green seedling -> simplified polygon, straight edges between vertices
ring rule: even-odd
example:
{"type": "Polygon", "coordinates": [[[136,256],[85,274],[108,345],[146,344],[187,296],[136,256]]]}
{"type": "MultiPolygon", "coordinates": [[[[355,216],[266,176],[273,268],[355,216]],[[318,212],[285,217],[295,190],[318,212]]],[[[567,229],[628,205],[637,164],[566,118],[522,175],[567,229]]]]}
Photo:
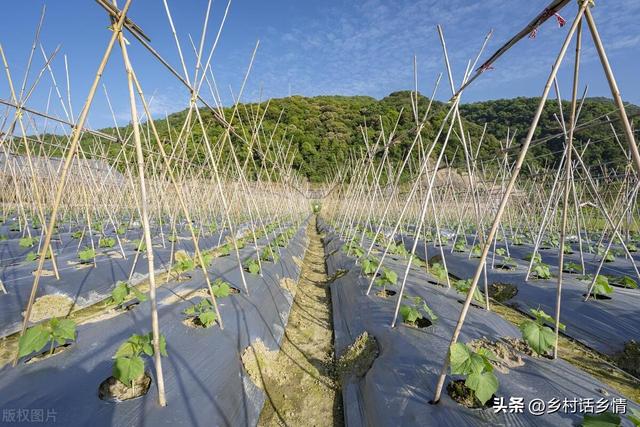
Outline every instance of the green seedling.
{"type": "Polygon", "coordinates": [[[489,351],[482,348],[475,352],[463,343],[455,343],[450,348],[450,366],[452,374],[465,376],[465,386],[472,390],[476,398],[484,405],[495,393],[499,387],[499,383],[497,378],[493,372],[493,367],[490,361],[496,359],[495,355],[489,351]]]}
{"type": "Polygon", "coordinates": [[[564,264],[563,272],[569,273],[576,274],[582,270],[581,266],[578,264],[572,262],[568,262],[564,264]]]}
{"type": "Polygon", "coordinates": [[[381,275],[377,278],[375,282],[377,286],[383,287],[383,293],[386,293],[386,287],[396,285],[398,277],[396,272],[386,267],[383,267],[381,275]]]}
{"type": "Polygon", "coordinates": [[[133,297],[137,298],[139,301],[143,302],[147,300],[147,298],[145,294],[141,292],[135,287],[123,281],[118,281],[112,293],[109,302],[118,305],[120,305],[126,300],[133,297]]]}
{"type": "MultiPolygon", "coordinates": [[[[541,309],[531,309],[530,312],[535,316],[535,320],[526,320],[519,326],[522,333],[523,340],[539,355],[547,354],[549,350],[555,347],[555,333],[547,324],[555,325],[555,320],[541,309]]],[[[559,329],[564,331],[566,326],[560,322],[559,329]]]]}
{"type": "Polygon", "coordinates": [[[550,279],[552,276],[550,271],[550,267],[546,264],[541,262],[536,262],[538,263],[535,263],[532,270],[532,274],[534,278],[546,280],[544,279],[550,279]]]}
{"type": "Polygon", "coordinates": [[[19,340],[19,358],[35,352],[39,352],[50,342],[50,347],[49,354],[53,354],[55,344],[63,345],[69,340],[74,341],[76,337],[76,326],[75,322],[69,319],[59,319],[54,317],[48,321],[28,328],[19,340]]]}
{"type": "Polygon", "coordinates": [[[431,319],[431,322],[435,322],[438,318],[434,312],[421,297],[417,296],[413,297],[403,296],[409,303],[401,305],[399,311],[405,324],[415,325],[420,320],[425,318],[425,315],[431,319]]]}
{"type": "Polygon", "coordinates": [[[524,260],[529,261],[533,258],[534,263],[538,263],[542,262],[542,259],[540,254],[536,252],[535,255],[532,253],[526,254],[523,258],[524,260]]]}
{"type": "MultiPolygon", "coordinates": [[[[472,279],[461,279],[454,282],[454,288],[459,292],[466,295],[471,287],[472,279]]],[[[483,298],[481,293],[477,286],[474,291],[473,299],[479,302],[483,302],[483,298]]]]}
{"type": "Polygon", "coordinates": [[[32,247],[38,242],[38,238],[34,237],[30,237],[26,236],[28,237],[24,237],[19,240],[19,246],[22,248],[27,248],[32,247]]]}
{"type": "Polygon", "coordinates": [[[212,289],[213,293],[216,298],[223,298],[229,296],[231,292],[231,287],[228,282],[223,281],[221,278],[217,278],[212,285],[212,289]]]}
{"type": "MultiPolygon", "coordinates": [[[[612,413],[607,411],[602,413],[593,415],[585,414],[581,423],[580,426],[585,427],[616,427],[621,426],[622,421],[620,415],[612,413]]],[[[632,416],[628,417],[631,421],[632,416]]],[[[640,425],[635,423],[633,424],[637,426],[640,425]]]]}
{"type": "Polygon", "coordinates": [[[195,267],[195,262],[184,250],[180,250],[175,252],[174,257],[176,261],[175,266],[175,270],[179,275],[187,271],[193,270],[195,267]]]}
{"type": "Polygon", "coordinates": [[[138,252],[146,252],[147,249],[145,241],[140,239],[134,239],[136,240],[132,240],[131,244],[132,243],[134,247],[134,250],[138,252]]]}
{"type": "MultiPolygon", "coordinates": [[[[114,356],[114,362],[112,374],[115,378],[130,388],[134,380],[141,378],[144,374],[145,368],[145,362],[142,356],[145,355],[150,357],[154,355],[153,338],[152,333],[144,335],[133,335],[126,340],[118,349],[114,356]]],[[[161,356],[167,356],[166,345],[166,338],[161,334],[159,341],[160,352],[161,356]]]]}
{"type": "Polygon", "coordinates": [[[609,283],[607,276],[603,275],[598,275],[596,278],[593,289],[591,295],[596,298],[600,296],[607,296],[613,293],[614,289],[609,283]]]}
{"type": "Polygon", "coordinates": [[[258,260],[252,258],[247,260],[244,264],[244,266],[245,270],[252,274],[256,275],[260,273],[260,265],[258,261],[258,260]]]}
{"type": "Polygon", "coordinates": [[[206,299],[202,299],[199,303],[191,306],[182,312],[189,317],[196,318],[199,323],[206,328],[213,326],[216,322],[217,318],[214,307],[210,300],[206,299]]]}
{"type": "Polygon", "coordinates": [[[354,257],[359,258],[364,255],[364,251],[361,246],[354,242],[350,242],[346,247],[346,254],[350,256],[356,256],[354,257]]]}
{"type": "Polygon", "coordinates": [[[463,240],[458,240],[454,245],[453,250],[456,252],[464,252],[466,249],[466,242],[463,240]]]}
{"type": "Polygon", "coordinates": [[[482,247],[478,244],[477,244],[473,246],[471,250],[471,256],[474,258],[480,258],[482,254],[482,247]]]}
{"type": "Polygon", "coordinates": [[[89,247],[83,249],[78,252],[78,257],[81,263],[90,263],[96,256],[96,251],[89,247]]]}
{"type": "Polygon", "coordinates": [[[218,252],[219,252],[219,256],[226,256],[230,255],[232,245],[231,243],[227,243],[225,244],[220,246],[218,252]]]}
{"type": "Polygon", "coordinates": [[[443,283],[447,283],[448,272],[447,271],[442,264],[436,262],[430,267],[429,271],[432,275],[436,277],[439,282],[443,283]]]}
{"type": "Polygon", "coordinates": [[[104,237],[99,239],[98,247],[103,248],[110,248],[114,247],[116,243],[116,239],[112,237],[104,237]]]}
{"type": "Polygon", "coordinates": [[[377,259],[373,256],[369,256],[369,257],[362,259],[361,264],[363,273],[366,275],[373,275],[376,271],[378,267],[379,263],[377,259]]]}
{"type": "Polygon", "coordinates": [[[407,258],[409,254],[404,245],[402,242],[398,242],[400,243],[391,243],[389,246],[389,253],[407,258]]]}
{"type": "Polygon", "coordinates": [[[625,275],[625,276],[618,277],[612,278],[610,279],[610,283],[613,284],[630,289],[637,289],[638,285],[636,281],[630,277],[625,275]]]}
{"type": "Polygon", "coordinates": [[[260,260],[265,261],[276,263],[279,261],[280,256],[276,250],[270,245],[264,248],[260,255],[260,260]]]}

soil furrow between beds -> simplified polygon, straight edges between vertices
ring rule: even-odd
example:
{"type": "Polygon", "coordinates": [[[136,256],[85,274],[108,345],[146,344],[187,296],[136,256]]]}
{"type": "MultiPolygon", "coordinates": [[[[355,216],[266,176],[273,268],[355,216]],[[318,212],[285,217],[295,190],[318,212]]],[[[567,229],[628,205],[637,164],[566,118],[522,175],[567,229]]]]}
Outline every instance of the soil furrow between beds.
{"type": "MultiPolygon", "coordinates": [[[[303,263],[301,277],[296,289],[294,301],[279,352],[269,355],[264,353],[253,360],[258,360],[261,385],[267,396],[258,424],[263,426],[278,425],[296,426],[300,425],[319,426],[343,425],[340,387],[335,378],[335,369],[333,343],[333,331],[329,279],[326,271],[324,247],[314,219],[310,223],[307,229],[309,244],[303,263]]],[[[257,353],[261,350],[253,348],[257,353]]]]}

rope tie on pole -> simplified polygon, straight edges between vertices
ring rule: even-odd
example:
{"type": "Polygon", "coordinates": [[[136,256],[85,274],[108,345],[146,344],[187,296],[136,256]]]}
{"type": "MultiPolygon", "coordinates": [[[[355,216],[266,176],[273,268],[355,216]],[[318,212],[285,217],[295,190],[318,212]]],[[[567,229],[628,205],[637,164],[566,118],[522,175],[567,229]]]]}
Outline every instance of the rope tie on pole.
{"type": "MultiPolygon", "coordinates": [[[[547,8],[543,13],[542,18],[543,22],[552,17],[555,17],[559,28],[564,27],[567,21],[562,17],[559,13],[547,8]]],[[[539,26],[536,26],[529,34],[528,38],[536,38],[538,32],[539,26]]]]}

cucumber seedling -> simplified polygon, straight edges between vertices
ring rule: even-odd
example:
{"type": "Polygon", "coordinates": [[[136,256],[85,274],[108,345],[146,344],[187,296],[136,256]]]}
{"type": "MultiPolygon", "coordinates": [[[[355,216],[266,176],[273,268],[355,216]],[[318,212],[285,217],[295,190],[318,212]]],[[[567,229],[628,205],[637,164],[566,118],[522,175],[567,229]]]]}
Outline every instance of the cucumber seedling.
{"type": "Polygon", "coordinates": [[[384,266],[381,275],[376,279],[375,284],[380,287],[383,287],[381,292],[383,296],[387,297],[387,286],[392,286],[397,284],[398,277],[396,272],[384,266]]]}
{"type": "Polygon", "coordinates": [[[606,297],[611,294],[612,294],[614,290],[612,286],[609,284],[609,280],[607,276],[601,274],[596,277],[591,296],[597,299],[600,297],[606,297]]]}
{"type": "Polygon", "coordinates": [[[482,248],[478,243],[471,248],[471,257],[476,258],[480,258],[482,253],[482,248]]]}
{"type": "Polygon", "coordinates": [[[35,237],[30,237],[26,236],[28,237],[24,237],[19,240],[19,246],[22,248],[26,248],[33,247],[38,241],[39,240],[35,237]]]}
{"type": "Polygon", "coordinates": [[[260,265],[256,259],[250,258],[244,264],[244,266],[245,270],[252,274],[256,275],[260,274],[260,265]]]}
{"type": "Polygon", "coordinates": [[[458,240],[454,245],[453,250],[456,252],[464,252],[466,249],[466,242],[463,240],[458,240]]]}
{"type": "Polygon", "coordinates": [[[461,375],[465,377],[464,385],[473,392],[474,397],[483,405],[492,397],[499,387],[499,383],[497,378],[493,372],[493,367],[490,361],[496,359],[495,355],[490,351],[480,347],[476,353],[465,344],[457,342],[450,347],[450,354],[449,358],[451,371],[452,375],[461,375]]]}
{"type": "Polygon", "coordinates": [[[564,264],[563,268],[563,272],[574,274],[576,274],[580,272],[581,271],[581,267],[578,263],[568,262],[564,264]]]}
{"type": "Polygon", "coordinates": [[[434,276],[435,276],[440,283],[447,283],[447,279],[448,273],[444,266],[438,262],[436,262],[430,267],[429,272],[434,276]]]}
{"type": "Polygon", "coordinates": [[[437,316],[427,304],[424,299],[419,296],[412,297],[408,296],[403,297],[409,302],[401,305],[399,311],[405,324],[418,327],[429,326],[439,318],[437,316]],[[424,316],[428,316],[430,320],[425,323],[426,317],[424,316]]]}
{"type": "Polygon", "coordinates": [[[54,317],[48,321],[31,327],[27,329],[19,341],[19,358],[35,352],[39,352],[50,342],[49,354],[53,354],[56,343],[61,346],[66,344],[67,340],[75,341],[76,337],[76,326],[75,322],[69,319],[59,319],[54,317]]]}
{"type": "Polygon", "coordinates": [[[212,289],[213,293],[216,298],[222,298],[226,297],[230,295],[232,291],[232,289],[229,283],[225,281],[218,277],[212,284],[212,289]]]}
{"type": "Polygon", "coordinates": [[[216,323],[217,317],[214,307],[210,300],[206,299],[202,299],[198,304],[194,304],[183,311],[184,314],[193,320],[195,324],[208,328],[212,326],[216,323]]]}
{"type": "Polygon", "coordinates": [[[146,252],[147,249],[146,244],[143,240],[139,239],[136,239],[131,242],[134,246],[134,250],[138,252],[146,252]]]}
{"type": "Polygon", "coordinates": [[[99,239],[98,247],[103,248],[110,248],[114,247],[116,243],[116,239],[112,237],[104,237],[99,239]]]}
{"type": "MultiPolygon", "coordinates": [[[[145,363],[143,356],[145,355],[150,357],[154,355],[153,338],[151,332],[145,335],[133,335],[126,340],[118,349],[114,356],[114,362],[112,371],[112,375],[119,381],[129,387],[131,387],[134,381],[142,377],[145,372],[145,363]]],[[[166,338],[160,334],[159,346],[161,356],[167,356],[166,345],[166,338]]]]}
{"type": "Polygon", "coordinates": [[[86,247],[78,252],[78,257],[81,263],[85,264],[89,263],[95,258],[96,254],[95,250],[89,247],[86,247]]]}
{"type": "Polygon", "coordinates": [[[180,250],[175,252],[174,256],[176,260],[175,264],[174,269],[178,274],[178,279],[181,279],[182,274],[195,268],[195,262],[184,250],[180,250]]]}
{"type": "Polygon", "coordinates": [[[361,265],[362,271],[365,275],[369,276],[374,274],[375,273],[377,269],[379,264],[378,260],[374,257],[372,255],[361,260],[361,265]]]}
{"type": "Polygon", "coordinates": [[[276,250],[271,245],[267,245],[262,251],[260,255],[260,259],[263,261],[274,262],[272,263],[277,263],[280,257],[280,256],[276,250]]]}
{"type": "Polygon", "coordinates": [[[114,289],[111,294],[109,302],[117,305],[121,305],[124,301],[132,297],[136,298],[141,302],[148,300],[145,294],[139,291],[136,287],[132,286],[128,283],[123,281],[118,281],[114,289]]]}
{"type": "Polygon", "coordinates": [[[346,254],[350,256],[354,256],[357,258],[361,258],[364,254],[364,250],[358,244],[354,242],[350,242],[346,247],[346,254]]]}
{"type": "MultiPolygon", "coordinates": [[[[555,319],[540,309],[531,309],[530,311],[536,319],[524,321],[519,327],[522,333],[522,338],[534,352],[540,355],[546,355],[555,345],[555,333],[547,324],[555,325],[555,319]]],[[[564,324],[559,323],[559,329],[563,331],[566,329],[564,324]]]]}
{"type": "MultiPolygon", "coordinates": [[[[466,295],[470,289],[472,280],[470,279],[461,279],[454,282],[454,288],[459,292],[466,295]]],[[[477,286],[476,287],[473,294],[473,299],[479,302],[483,303],[483,298],[481,293],[477,286]]]]}
{"type": "Polygon", "coordinates": [[[630,289],[637,289],[638,287],[637,282],[633,279],[630,277],[625,275],[620,277],[610,278],[610,284],[614,284],[614,285],[630,289]]]}

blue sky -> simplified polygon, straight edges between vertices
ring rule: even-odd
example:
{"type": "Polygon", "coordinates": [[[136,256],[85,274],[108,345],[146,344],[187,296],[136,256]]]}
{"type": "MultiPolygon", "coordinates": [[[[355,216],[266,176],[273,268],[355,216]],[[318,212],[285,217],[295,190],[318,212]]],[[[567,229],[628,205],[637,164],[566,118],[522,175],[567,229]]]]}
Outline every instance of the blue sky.
{"type": "MultiPolygon", "coordinates": [[[[474,57],[488,31],[493,28],[494,34],[483,58],[488,56],[543,8],[550,0],[363,0],[234,0],[212,63],[217,85],[224,103],[228,104],[238,92],[257,39],[261,44],[242,100],[247,101],[298,94],[308,96],[327,94],[384,96],[393,91],[411,88],[413,54],[418,58],[419,88],[424,93],[430,93],[437,74],[445,70],[435,25],[443,26],[454,70],[454,78],[459,82],[469,59],[474,57]]],[[[18,2],[3,2],[2,8],[5,19],[0,27],[0,41],[7,56],[15,84],[20,86],[42,6],[46,3],[47,9],[41,40],[48,54],[60,43],[61,51],[53,63],[54,74],[66,99],[65,54],[69,65],[72,106],[77,116],[110,35],[106,15],[95,2],[84,0],[25,0],[18,2]]],[[[523,40],[465,92],[464,101],[539,95],[568,26],[561,29],[551,19],[540,29],[537,38],[523,40]]],[[[598,1],[593,11],[624,98],[640,105],[637,77],[640,63],[640,0],[617,0],[613,2],[598,1]]],[[[157,116],[184,109],[188,96],[181,84],[131,38],[130,56],[148,97],[153,96],[152,112],[157,116]]],[[[181,69],[162,0],[134,0],[129,15],[152,38],[152,44],[176,69],[181,69]]],[[[188,36],[199,42],[207,0],[168,0],[189,70],[193,72],[195,62],[188,36]]],[[[103,78],[120,124],[128,122],[128,99],[120,51],[116,48],[103,78]]],[[[589,84],[589,96],[608,96],[608,88],[589,36],[586,32],[581,84],[589,84]]],[[[101,87],[90,115],[90,125],[97,128],[114,124],[101,87]]],[[[28,104],[39,110],[45,110],[52,83],[46,72],[28,104]]],[[[226,5],[226,0],[214,0],[205,52],[211,47],[226,5]]],[[[558,75],[564,97],[570,92],[571,64],[569,60],[558,75]]],[[[28,82],[33,82],[44,62],[39,49],[28,82]]],[[[65,117],[54,92],[49,110],[55,115],[65,117]]],[[[10,98],[5,73],[0,76],[0,98],[10,98]]],[[[561,14],[569,20],[577,12],[574,1],[561,14]]],[[[438,98],[447,99],[450,94],[448,85],[441,85],[438,98]]],[[[205,87],[204,96],[211,98],[205,87]]]]}

